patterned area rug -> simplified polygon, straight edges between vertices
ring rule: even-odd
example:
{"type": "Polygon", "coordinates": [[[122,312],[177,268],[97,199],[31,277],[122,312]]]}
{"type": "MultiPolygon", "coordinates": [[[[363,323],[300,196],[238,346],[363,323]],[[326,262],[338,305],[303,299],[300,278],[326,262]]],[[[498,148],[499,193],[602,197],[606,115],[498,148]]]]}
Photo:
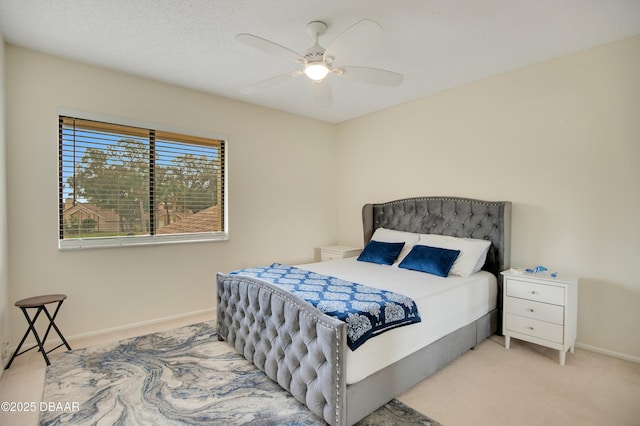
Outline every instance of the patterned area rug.
{"type": "MultiPolygon", "coordinates": [[[[324,425],[322,421],[226,344],[218,341],[213,322],[206,322],[164,332],[156,333],[106,345],[60,353],[51,356],[51,365],[47,367],[43,402],[52,408],[41,412],[41,425],[243,425],[324,425]]],[[[437,425],[439,424],[394,399],[361,421],[358,425],[437,425]]]]}

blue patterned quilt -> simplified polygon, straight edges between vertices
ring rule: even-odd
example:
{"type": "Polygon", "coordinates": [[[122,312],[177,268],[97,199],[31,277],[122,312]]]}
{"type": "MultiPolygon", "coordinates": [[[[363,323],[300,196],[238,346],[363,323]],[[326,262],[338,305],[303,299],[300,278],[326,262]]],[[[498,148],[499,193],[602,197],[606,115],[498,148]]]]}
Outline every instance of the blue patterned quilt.
{"type": "Polygon", "coordinates": [[[355,350],[369,338],[399,326],[420,322],[421,320],[416,304],[411,298],[394,292],[378,289],[282,264],[276,263],[269,266],[248,268],[231,272],[230,275],[236,275],[254,277],[275,285],[299,297],[323,312],[347,323],[347,343],[351,350],[355,350]]]}

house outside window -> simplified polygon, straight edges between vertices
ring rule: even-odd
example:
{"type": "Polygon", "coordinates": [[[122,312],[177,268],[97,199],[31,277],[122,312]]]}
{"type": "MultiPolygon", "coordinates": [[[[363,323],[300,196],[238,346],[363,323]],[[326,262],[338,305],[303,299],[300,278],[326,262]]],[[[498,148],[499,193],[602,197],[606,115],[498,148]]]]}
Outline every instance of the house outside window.
{"type": "Polygon", "coordinates": [[[127,124],[90,119],[67,115],[59,115],[59,247],[63,249],[220,240],[228,239],[226,211],[226,141],[221,138],[211,138],[127,124]]]}

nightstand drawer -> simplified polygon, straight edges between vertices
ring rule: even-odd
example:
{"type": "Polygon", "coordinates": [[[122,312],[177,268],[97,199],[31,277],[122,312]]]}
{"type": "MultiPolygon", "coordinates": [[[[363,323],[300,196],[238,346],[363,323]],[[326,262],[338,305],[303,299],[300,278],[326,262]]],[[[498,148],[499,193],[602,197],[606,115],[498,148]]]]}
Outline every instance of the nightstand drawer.
{"type": "Polygon", "coordinates": [[[326,251],[322,251],[321,254],[321,260],[324,261],[339,259],[345,258],[344,257],[343,253],[332,252],[326,251]]]}
{"type": "Polygon", "coordinates": [[[332,260],[348,258],[358,256],[363,249],[349,246],[336,245],[334,246],[329,246],[320,248],[321,256],[321,261],[325,261],[332,260]]]}
{"type": "Polygon", "coordinates": [[[561,273],[527,273],[521,268],[515,268],[500,272],[505,278],[503,288],[503,306],[502,331],[505,338],[505,348],[509,349],[512,337],[518,339],[546,346],[559,351],[559,361],[561,365],[565,365],[565,358],[567,351],[574,352],[577,324],[578,286],[579,276],[561,273]]]}
{"type": "Polygon", "coordinates": [[[547,285],[529,282],[521,281],[514,279],[509,279],[506,281],[507,291],[507,296],[515,297],[530,300],[564,306],[564,288],[557,286],[547,285]]]}
{"type": "Polygon", "coordinates": [[[562,325],[564,324],[564,307],[553,304],[538,302],[530,300],[511,297],[506,297],[504,303],[504,311],[507,313],[562,325]]]}
{"type": "Polygon", "coordinates": [[[563,343],[564,326],[550,323],[520,316],[511,314],[506,314],[506,328],[511,331],[561,344],[563,343]]]}

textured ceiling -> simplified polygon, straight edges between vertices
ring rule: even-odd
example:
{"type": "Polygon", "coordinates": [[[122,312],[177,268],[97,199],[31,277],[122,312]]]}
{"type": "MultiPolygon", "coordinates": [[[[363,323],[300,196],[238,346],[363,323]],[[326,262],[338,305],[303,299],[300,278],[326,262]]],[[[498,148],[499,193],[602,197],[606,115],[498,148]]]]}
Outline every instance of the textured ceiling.
{"type": "Polygon", "coordinates": [[[640,0],[278,0],[0,0],[0,32],[8,43],[99,66],[330,122],[339,122],[491,76],[610,42],[640,33],[640,0]],[[275,42],[301,54],[314,43],[305,28],[308,22],[320,19],[330,27],[319,43],[326,48],[342,31],[364,18],[375,20],[384,30],[373,43],[345,58],[336,58],[336,63],[381,68],[404,74],[404,81],[398,87],[381,87],[328,76],[334,101],[330,107],[319,107],[313,102],[310,80],[300,77],[250,95],[240,94],[241,89],[267,78],[299,69],[295,63],[248,47],[235,41],[234,36],[239,33],[250,33],[275,42]]]}

